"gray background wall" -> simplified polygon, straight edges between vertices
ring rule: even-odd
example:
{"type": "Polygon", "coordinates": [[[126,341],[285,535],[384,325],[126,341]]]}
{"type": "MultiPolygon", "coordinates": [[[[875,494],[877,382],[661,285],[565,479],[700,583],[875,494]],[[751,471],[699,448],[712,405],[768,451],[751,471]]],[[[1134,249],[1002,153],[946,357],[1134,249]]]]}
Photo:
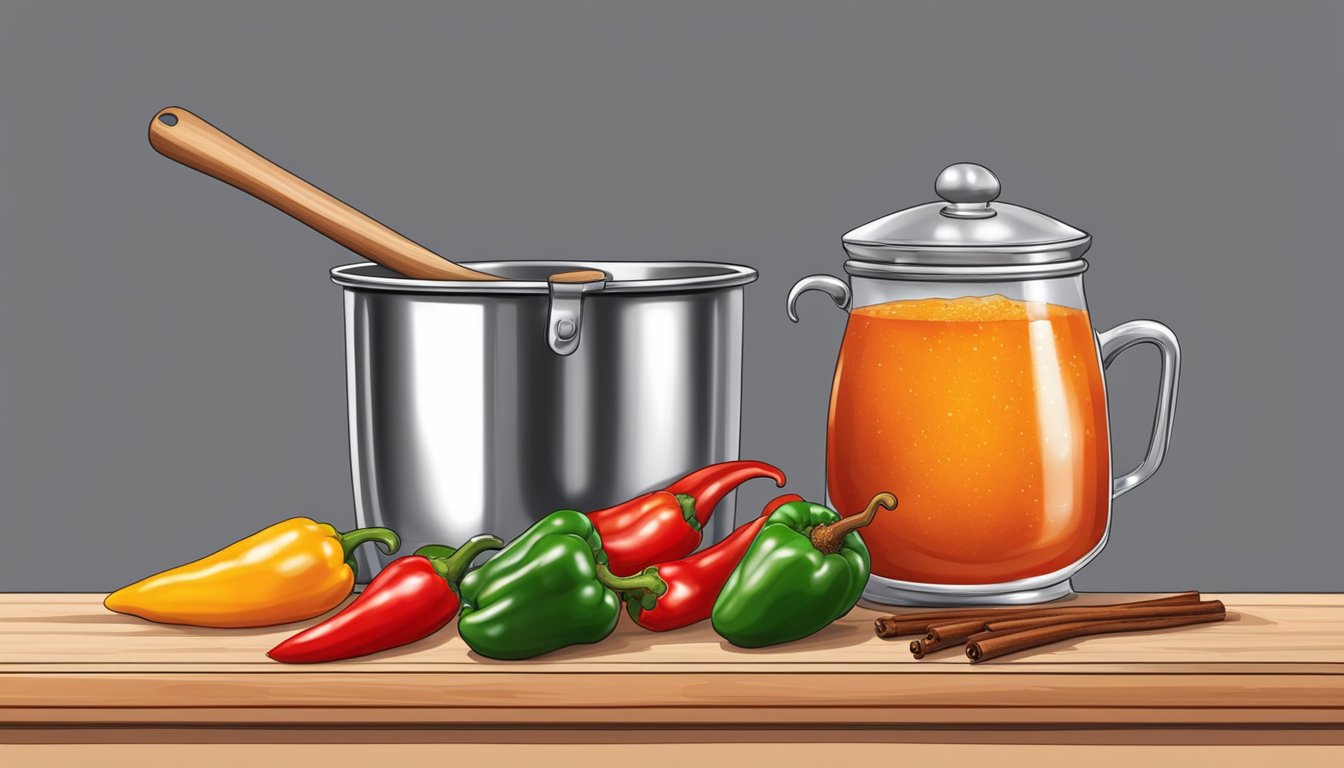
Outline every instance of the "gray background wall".
{"type": "MultiPolygon", "coordinates": [[[[1076,581],[1084,589],[1344,590],[1344,522],[1338,501],[1344,356],[1339,305],[1344,121],[1344,5],[1330,2],[745,2],[228,2],[2,2],[0,29],[0,590],[103,590],[192,557],[290,514],[353,523],[345,424],[341,298],[325,272],[351,255],[243,194],[158,157],[145,142],[147,120],[162,105],[185,105],[320,185],[443,253],[458,258],[724,259],[752,264],[763,274],[748,293],[743,454],[779,462],[805,494],[820,495],[827,391],[844,317],[816,295],[805,300],[799,327],[786,321],[782,299],[800,275],[841,269],[840,234],[885,212],[932,198],[932,178],[945,163],[971,158],[989,165],[1004,179],[1005,199],[1045,210],[1095,234],[1087,287],[1098,327],[1147,316],[1170,323],[1187,356],[1171,454],[1157,478],[1117,503],[1111,544],[1076,581]]],[[[1127,354],[1110,372],[1117,464],[1137,464],[1149,429],[1157,356],[1149,350],[1127,354]]],[[[758,509],[774,488],[750,487],[739,500],[758,509]]]]}

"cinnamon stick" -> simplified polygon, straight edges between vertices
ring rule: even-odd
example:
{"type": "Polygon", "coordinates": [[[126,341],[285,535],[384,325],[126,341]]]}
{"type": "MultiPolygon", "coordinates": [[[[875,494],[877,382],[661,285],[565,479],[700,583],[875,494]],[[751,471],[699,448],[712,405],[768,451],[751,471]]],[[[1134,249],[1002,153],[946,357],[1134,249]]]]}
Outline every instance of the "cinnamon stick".
{"type": "MultiPolygon", "coordinates": [[[[932,625],[980,618],[985,621],[1043,615],[1047,612],[1062,613],[1103,606],[1029,606],[1018,608],[992,608],[942,609],[916,613],[893,614],[876,618],[874,623],[877,637],[885,638],[925,634],[932,625]]],[[[1115,604],[1103,607],[1172,603],[1191,603],[1200,601],[1200,594],[1196,591],[1190,591],[1161,598],[1115,604]]]]}
{"type": "Polygon", "coordinates": [[[1064,623],[1013,632],[991,632],[968,643],[965,651],[968,658],[974,663],[988,660],[1065,640],[1111,633],[1147,631],[1222,621],[1225,616],[1225,609],[1215,612],[1165,617],[1100,621],[1095,620],[1064,623]]]}
{"type": "Polygon", "coordinates": [[[1124,611],[1144,605],[1183,605],[1199,603],[1199,592],[1185,592],[1169,597],[1158,597],[1152,600],[1135,600],[1128,603],[1115,603],[1108,605],[1058,605],[1054,607],[1020,608],[1007,615],[1000,613],[968,619],[931,624],[925,630],[925,640],[930,643],[942,643],[943,647],[962,642],[977,632],[985,632],[985,624],[997,621],[1053,616],[1064,617],[1076,616],[1089,617],[1094,611],[1124,611]]]}
{"type": "Polygon", "coordinates": [[[965,638],[954,638],[947,640],[931,640],[927,638],[911,641],[910,646],[911,652],[915,659],[922,659],[926,654],[931,653],[965,643],[965,638]]]}
{"type": "Polygon", "coordinates": [[[1008,629],[1023,629],[1081,620],[1113,620],[1151,616],[1179,615],[1201,611],[1193,610],[1196,606],[1205,606],[1204,613],[1213,610],[1211,605],[1218,602],[1203,603],[1196,601],[1174,601],[1164,598],[1159,600],[1095,606],[1080,606],[1020,614],[1018,618],[1004,619],[994,618],[988,621],[970,620],[930,626],[926,635],[926,643],[937,643],[947,647],[949,643],[963,642],[972,635],[985,631],[994,631],[994,625],[1019,624],[1008,629]],[[1153,613],[1148,612],[1155,609],[1163,609],[1153,613]]]}
{"type": "Polygon", "coordinates": [[[927,627],[939,622],[993,616],[1000,617],[1013,616],[1025,611],[1040,610],[1040,605],[1021,608],[1004,608],[982,607],[959,609],[939,609],[922,612],[895,614],[877,617],[874,621],[876,633],[879,637],[888,638],[909,635],[922,635],[927,631],[927,627]]]}
{"type": "Polygon", "coordinates": [[[959,616],[949,617],[936,614],[930,614],[929,618],[914,619],[910,618],[898,618],[894,616],[885,616],[877,617],[874,621],[875,634],[879,638],[888,639],[914,635],[923,635],[933,623],[943,620],[956,620],[965,617],[959,616]]]}
{"type": "MultiPolygon", "coordinates": [[[[1225,613],[1225,606],[1217,600],[1196,603],[1141,606],[1136,606],[1120,609],[1099,606],[1095,610],[1081,611],[1076,615],[1072,614],[1063,618],[1056,616],[1014,619],[986,622],[983,627],[984,633],[1014,632],[1065,623],[1065,618],[1069,621],[1107,621],[1192,615],[1210,613],[1225,613]]],[[[977,635],[972,634],[970,639],[975,639],[977,635]]]]}
{"type": "MultiPolygon", "coordinates": [[[[985,631],[985,627],[988,622],[983,616],[971,619],[943,624],[930,625],[926,630],[925,640],[930,643],[944,643],[957,644],[965,642],[966,638],[974,634],[985,631]]],[[[1025,617],[1038,617],[1038,612],[1026,612],[1025,617]]],[[[1054,612],[1046,612],[1045,617],[1054,617],[1062,615],[1054,612]]],[[[1052,618],[1055,623],[1063,619],[1052,618]]]]}

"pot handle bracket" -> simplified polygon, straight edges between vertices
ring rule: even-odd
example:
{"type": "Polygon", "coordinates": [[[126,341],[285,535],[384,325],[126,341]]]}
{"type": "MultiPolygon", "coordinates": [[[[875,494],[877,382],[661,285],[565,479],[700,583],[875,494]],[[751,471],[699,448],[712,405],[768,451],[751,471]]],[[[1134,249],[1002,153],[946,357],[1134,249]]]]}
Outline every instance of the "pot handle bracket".
{"type": "Polygon", "coordinates": [[[1164,459],[1170,437],[1175,409],[1181,358],[1179,343],[1173,331],[1164,324],[1150,320],[1134,320],[1097,334],[1103,369],[1108,367],[1122,352],[1138,344],[1147,343],[1158,347],[1161,355],[1160,384],[1152,431],[1146,455],[1141,464],[1129,473],[1113,479],[1112,498],[1117,498],[1146,481],[1157,471],[1164,459]]]}
{"type": "Polygon", "coordinates": [[[583,270],[550,276],[548,283],[550,296],[546,335],[547,344],[554,353],[561,356],[568,356],[578,348],[582,326],[582,305],[584,295],[600,291],[605,288],[608,275],[604,272],[596,270],[583,270]]]}
{"type": "Polygon", "coordinates": [[[812,290],[816,290],[826,293],[841,310],[849,310],[852,298],[851,292],[847,283],[830,275],[812,275],[800,279],[792,288],[788,296],[787,303],[788,317],[796,324],[799,320],[796,310],[796,302],[802,294],[812,290]]]}

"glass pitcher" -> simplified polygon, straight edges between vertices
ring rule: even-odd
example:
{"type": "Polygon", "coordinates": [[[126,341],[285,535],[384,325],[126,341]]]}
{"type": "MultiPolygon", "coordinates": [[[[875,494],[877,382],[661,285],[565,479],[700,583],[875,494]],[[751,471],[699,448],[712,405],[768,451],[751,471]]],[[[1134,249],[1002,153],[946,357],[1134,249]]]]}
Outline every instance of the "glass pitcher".
{"type": "Polygon", "coordinates": [[[834,376],[828,419],[826,466],[828,504],[843,514],[858,512],[875,493],[889,490],[900,498],[899,510],[880,516],[862,533],[872,555],[872,575],[863,596],[875,603],[917,605],[965,603],[1016,604],[1050,601],[1072,594],[1070,577],[1100,552],[1107,540],[1112,500],[1151,478],[1163,461],[1170,434],[1179,378],[1180,350],[1174,332],[1159,322],[1138,319],[1097,334],[1088,315],[1082,278],[1090,235],[1032,209],[999,202],[999,178],[982,166],[962,162],[943,169],[934,186],[942,200],[892,213],[844,235],[849,283],[827,275],[805,276],[789,292],[788,313],[797,322],[796,302],[805,291],[820,290],[850,312],[834,376]],[[1136,469],[1113,479],[1103,370],[1123,351],[1138,343],[1154,344],[1161,352],[1161,381],[1152,435],[1145,458],[1136,469]]]}

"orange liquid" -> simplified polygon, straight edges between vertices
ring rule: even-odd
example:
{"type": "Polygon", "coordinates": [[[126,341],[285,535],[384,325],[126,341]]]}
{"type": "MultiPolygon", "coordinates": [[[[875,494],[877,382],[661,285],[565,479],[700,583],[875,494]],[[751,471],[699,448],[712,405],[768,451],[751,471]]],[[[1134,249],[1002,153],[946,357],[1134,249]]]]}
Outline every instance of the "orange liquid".
{"type": "Polygon", "coordinates": [[[1089,317],[1085,311],[1039,302],[1026,303],[999,296],[897,301],[852,311],[835,373],[828,426],[827,475],[831,501],[844,516],[860,512],[874,494],[888,490],[899,497],[899,509],[882,513],[861,533],[870,550],[874,574],[898,580],[942,584],[999,583],[1048,573],[1075,563],[1099,543],[1106,529],[1111,480],[1103,381],[1089,317]]]}

